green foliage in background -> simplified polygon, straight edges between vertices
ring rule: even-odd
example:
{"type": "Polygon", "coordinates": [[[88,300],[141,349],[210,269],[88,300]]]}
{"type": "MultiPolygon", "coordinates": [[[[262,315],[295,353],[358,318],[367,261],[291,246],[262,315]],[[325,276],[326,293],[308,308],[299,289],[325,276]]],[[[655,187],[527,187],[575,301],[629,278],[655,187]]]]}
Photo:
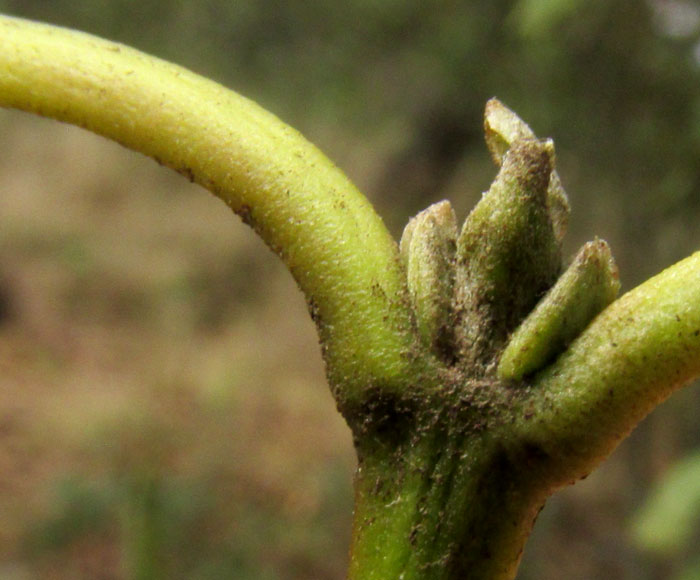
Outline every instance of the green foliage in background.
{"type": "Polygon", "coordinates": [[[639,509],[631,523],[631,530],[635,540],[639,546],[656,554],[676,559],[687,558],[688,564],[675,576],[673,580],[688,580],[700,576],[700,562],[697,551],[697,539],[700,535],[700,452],[694,451],[675,463],[651,491],[650,495],[646,501],[639,509]]]}

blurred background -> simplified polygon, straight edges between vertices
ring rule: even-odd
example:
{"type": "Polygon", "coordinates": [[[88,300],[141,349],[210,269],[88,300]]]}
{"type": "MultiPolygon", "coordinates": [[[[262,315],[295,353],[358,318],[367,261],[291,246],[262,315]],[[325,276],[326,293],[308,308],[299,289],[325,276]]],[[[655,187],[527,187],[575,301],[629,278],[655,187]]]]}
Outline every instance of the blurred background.
{"type": "MultiPolygon", "coordinates": [[[[282,264],[213,196],[144,158],[80,130],[4,109],[0,114],[0,573],[2,579],[342,579],[347,562],[354,462],[350,436],[327,391],[316,337],[301,296],[282,264]]],[[[539,135],[555,137],[559,171],[574,210],[564,250],[568,256],[595,234],[611,242],[625,291],[700,247],[700,2],[689,0],[350,0],[340,3],[317,0],[95,0],[91,2],[0,0],[0,11],[78,28],[135,46],[214,78],[261,103],[319,145],[368,195],[397,237],[409,217],[433,202],[449,197],[462,220],[495,175],[481,135],[485,100],[495,95],[517,111],[539,135]]],[[[599,470],[548,501],[526,550],[518,580],[592,579],[687,580],[700,578],[700,390],[690,385],[655,411],[599,470]]]]}

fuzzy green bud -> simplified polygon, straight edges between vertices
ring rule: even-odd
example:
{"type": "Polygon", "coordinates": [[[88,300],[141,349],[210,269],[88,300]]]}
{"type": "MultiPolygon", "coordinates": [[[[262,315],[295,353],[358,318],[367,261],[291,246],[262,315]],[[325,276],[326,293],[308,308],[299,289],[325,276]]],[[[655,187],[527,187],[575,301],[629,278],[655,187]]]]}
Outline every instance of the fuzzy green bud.
{"type": "MultiPolygon", "coordinates": [[[[500,167],[507,152],[516,141],[524,139],[536,139],[535,134],[527,124],[514,112],[497,99],[493,98],[486,103],[484,122],[485,140],[495,164],[500,167]]],[[[548,204],[557,240],[561,242],[565,234],[570,210],[568,199],[557,172],[553,169],[548,188],[548,204]]]]}
{"type": "Polygon", "coordinates": [[[439,355],[446,355],[452,334],[452,326],[450,322],[454,282],[454,268],[457,232],[456,218],[450,203],[445,200],[427,208],[410,220],[403,233],[400,245],[400,252],[406,268],[409,293],[412,301],[419,333],[424,341],[439,355]]]}
{"type": "Polygon", "coordinates": [[[486,144],[496,165],[500,167],[507,152],[515,141],[526,139],[536,139],[536,135],[526,123],[496,98],[492,98],[486,104],[484,116],[484,127],[486,144]]]}
{"type": "Polygon", "coordinates": [[[469,215],[460,234],[457,246],[457,282],[456,305],[458,317],[457,337],[461,355],[467,365],[479,364],[488,365],[501,350],[507,338],[556,280],[560,269],[560,253],[547,203],[547,192],[553,165],[554,150],[551,140],[517,140],[504,156],[500,172],[488,191],[469,215]]]}
{"type": "Polygon", "coordinates": [[[539,370],[561,353],[585,328],[591,321],[598,314],[616,298],[620,287],[618,271],[606,241],[597,239],[584,245],[570,266],[513,335],[502,355],[498,368],[499,378],[506,380],[518,380],[539,370]]]}

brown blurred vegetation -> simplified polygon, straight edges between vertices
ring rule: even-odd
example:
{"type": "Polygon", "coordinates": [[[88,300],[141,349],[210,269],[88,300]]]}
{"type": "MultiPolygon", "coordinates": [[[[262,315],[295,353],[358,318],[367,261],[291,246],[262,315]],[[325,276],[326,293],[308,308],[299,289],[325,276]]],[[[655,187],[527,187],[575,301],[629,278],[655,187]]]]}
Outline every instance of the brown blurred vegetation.
{"type": "MultiPolygon", "coordinates": [[[[155,164],[79,130],[12,112],[0,113],[0,578],[134,578],[138,568],[169,578],[340,579],[344,574],[350,520],[353,459],[350,437],[325,386],[316,339],[301,296],[283,267],[218,200],[155,164]]],[[[356,0],[340,5],[321,1],[239,0],[79,3],[0,0],[1,11],[76,27],[134,45],[219,80],[267,106],[319,144],[370,197],[397,236],[408,217],[435,200],[450,198],[463,218],[495,174],[482,141],[481,116],[484,102],[495,94],[524,117],[538,134],[556,138],[559,170],[573,207],[567,254],[597,234],[611,242],[626,289],[700,247],[700,8],[696,2],[676,0],[486,0],[467,2],[356,0]]],[[[600,470],[547,503],[527,550],[519,579],[691,579],[698,554],[693,541],[658,554],[634,542],[629,523],[666,470],[700,444],[700,392],[690,386],[656,411],[600,470]]]]}
{"type": "MultiPolygon", "coordinates": [[[[301,297],[282,265],[216,199],[157,165],[80,130],[17,114],[4,114],[1,164],[2,213],[0,260],[7,306],[0,332],[2,381],[0,423],[1,541],[3,560],[37,578],[118,578],[125,565],[123,540],[132,518],[147,517],[162,528],[158,549],[167,559],[167,578],[266,577],[302,577],[335,578],[342,576],[348,535],[352,462],[350,438],[325,387],[314,332],[301,297]],[[156,504],[151,515],[144,507],[132,506],[151,485],[156,504]]],[[[12,577],[0,566],[0,577],[12,577]]]]}

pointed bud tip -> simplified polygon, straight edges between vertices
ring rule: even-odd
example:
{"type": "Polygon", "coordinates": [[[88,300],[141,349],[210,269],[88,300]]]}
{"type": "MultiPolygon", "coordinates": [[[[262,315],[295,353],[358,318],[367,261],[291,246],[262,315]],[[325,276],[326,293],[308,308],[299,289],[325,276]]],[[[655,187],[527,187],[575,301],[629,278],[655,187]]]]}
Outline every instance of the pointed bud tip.
{"type": "Polygon", "coordinates": [[[500,166],[507,151],[516,141],[523,139],[534,139],[535,135],[528,125],[513,111],[496,98],[492,98],[486,103],[484,115],[484,127],[486,143],[496,165],[500,166]]]}
{"type": "Polygon", "coordinates": [[[536,193],[546,193],[549,183],[554,161],[554,146],[551,140],[524,139],[514,142],[504,159],[502,172],[513,175],[518,181],[520,187],[527,192],[536,193]]]}

